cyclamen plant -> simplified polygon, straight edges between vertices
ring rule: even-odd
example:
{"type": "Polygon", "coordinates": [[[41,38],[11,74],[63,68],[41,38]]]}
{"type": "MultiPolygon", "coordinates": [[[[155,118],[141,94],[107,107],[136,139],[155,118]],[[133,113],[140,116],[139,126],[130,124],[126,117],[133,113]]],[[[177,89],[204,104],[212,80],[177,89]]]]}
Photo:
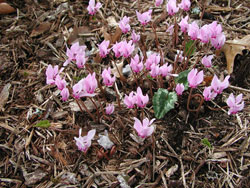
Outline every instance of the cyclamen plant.
{"type": "MultiPolygon", "coordinates": [[[[182,0],[179,4],[174,0],[168,0],[164,8],[168,14],[170,20],[174,19],[174,23],[168,23],[167,35],[172,35],[173,47],[175,47],[177,42],[176,37],[183,41],[183,45],[181,49],[177,49],[173,63],[167,61],[165,57],[166,53],[160,48],[158,36],[152,18],[154,16],[151,9],[142,13],[136,11],[137,20],[136,22],[125,15],[120,21],[118,26],[123,34],[118,40],[114,41],[105,40],[99,41],[98,50],[98,54],[101,58],[101,65],[103,68],[95,71],[94,66],[91,62],[93,54],[86,53],[87,49],[85,45],[81,45],[77,42],[66,48],[66,54],[67,58],[60,69],[58,65],[53,66],[49,64],[46,70],[46,83],[50,85],[55,85],[60,92],[63,101],[67,102],[71,97],[75,100],[84,115],[83,107],[93,121],[100,121],[101,113],[105,116],[113,114],[115,110],[118,114],[119,112],[114,106],[115,101],[110,101],[107,97],[107,93],[106,89],[114,89],[119,109],[129,109],[136,112],[134,118],[134,128],[139,136],[144,139],[152,135],[157,127],[151,126],[155,119],[149,120],[149,117],[145,117],[144,112],[152,103],[156,119],[162,118],[169,111],[174,108],[179,96],[184,97],[188,95],[187,108],[190,112],[199,112],[201,106],[204,102],[213,100],[229,86],[229,75],[222,81],[215,75],[214,75],[210,86],[203,87],[204,77],[208,74],[205,68],[213,68],[212,59],[215,57],[206,53],[202,58],[199,52],[194,63],[190,62],[190,58],[199,44],[202,53],[205,45],[207,53],[209,46],[219,50],[223,45],[226,38],[222,30],[222,26],[215,21],[210,24],[206,24],[200,27],[195,20],[190,20],[188,13],[191,6],[190,0],[182,0]],[[72,79],[69,83],[64,70],[68,69],[74,65],[85,73],[86,77],[76,80],[72,79]],[[155,37],[156,51],[149,51],[144,39],[145,27],[152,30],[155,37]],[[96,106],[96,111],[97,117],[90,112],[83,102],[87,98],[96,106]],[[127,78],[123,75],[122,71],[118,66],[119,61],[128,63],[129,68],[129,74],[127,78]],[[200,97],[200,103],[197,109],[190,109],[190,101],[195,97],[200,97]],[[135,24],[142,25],[142,29],[138,32],[129,24],[135,24]],[[198,87],[204,90],[201,94],[192,94],[198,87]],[[137,87],[131,86],[128,80],[136,83],[137,87]],[[147,88],[143,86],[145,82],[149,83],[147,88]],[[106,59],[108,59],[108,63],[102,63],[106,59]],[[185,18],[182,14],[184,10],[185,18]],[[203,65],[198,67],[199,63],[203,65]],[[105,111],[103,104],[106,106],[105,111]]],[[[78,149],[86,153],[91,144],[91,140],[95,137],[96,130],[90,130],[86,136],[81,136],[82,129],[79,129],[79,137],[74,137],[78,149]]],[[[242,93],[236,97],[231,93],[226,102],[229,108],[228,115],[235,114],[243,109],[244,105],[242,93]]],[[[101,9],[102,4],[94,0],[90,0],[87,9],[90,16],[94,15],[101,9]]],[[[161,7],[163,0],[154,0],[155,6],[161,7]]]]}

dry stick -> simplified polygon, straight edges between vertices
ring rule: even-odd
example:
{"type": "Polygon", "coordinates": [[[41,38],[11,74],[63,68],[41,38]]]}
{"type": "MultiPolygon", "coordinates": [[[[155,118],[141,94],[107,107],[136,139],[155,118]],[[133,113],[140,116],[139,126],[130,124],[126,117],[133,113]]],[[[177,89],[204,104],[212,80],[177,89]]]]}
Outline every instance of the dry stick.
{"type": "Polygon", "coordinates": [[[85,110],[89,115],[92,119],[94,121],[96,121],[94,117],[90,112],[84,103],[84,102],[78,99],[75,99],[77,104],[78,104],[79,107],[82,113],[84,114],[84,112],[82,108],[82,106],[83,106],[85,110]],[[80,103],[79,102],[81,102],[81,106],[80,103]]]}
{"type": "Polygon", "coordinates": [[[96,104],[93,100],[92,97],[89,97],[94,106],[95,106],[98,118],[98,122],[100,122],[100,115],[99,110],[96,104]]]}
{"type": "Polygon", "coordinates": [[[174,36],[175,41],[173,42],[175,42],[175,46],[177,46],[178,42],[178,26],[176,17],[176,13],[174,16],[175,23],[174,28],[175,38],[174,36]]]}
{"type": "Polygon", "coordinates": [[[120,97],[118,93],[118,89],[116,83],[116,81],[113,85],[117,98],[117,102],[118,104],[119,110],[121,110],[120,97]]]}

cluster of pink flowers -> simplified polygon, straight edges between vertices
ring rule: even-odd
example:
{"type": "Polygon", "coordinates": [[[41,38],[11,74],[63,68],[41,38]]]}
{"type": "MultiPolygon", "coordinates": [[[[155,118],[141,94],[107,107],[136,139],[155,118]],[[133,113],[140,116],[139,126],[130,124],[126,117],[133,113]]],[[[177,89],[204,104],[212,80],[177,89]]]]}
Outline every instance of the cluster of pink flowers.
{"type": "Polygon", "coordinates": [[[142,108],[144,108],[146,106],[149,101],[149,96],[147,94],[144,96],[140,87],[138,87],[137,90],[137,92],[131,91],[133,92],[130,92],[129,96],[125,95],[124,101],[125,105],[129,108],[134,108],[135,104],[139,107],[142,108]]]}
{"type": "Polygon", "coordinates": [[[81,46],[80,47],[79,42],[74,43],[71,47],[72,48],[68,48],[67,46],[66,56],[67,54],[68,59],[64,62],[63,66],[67,66],[71,61],[75,61],[78,68],[83,68],[88,58],[86,58],[85,53],[86,46],[81,46]]]}
{"type": "Polygon", "coordinates": [[[166,9],[169,15],[172,16],[178,12],[180,7],[182,9],[185,11],[189,11],[191,4],[190,0],[182,0],[180,4],[179,3],[177,7],[176,0],[168,0],[168,2],[166,6],[166,9]]]}
{"type": "Polygon", "coordinates": [[[143,26],[147,25],[151,20],[151,18],[152,10],[151,9],[146,12],[142,13],[142,14],[136,11],[136,14],[139,21],[143,26]]]}
{"type": "Polygon", "coordinates": [[[65,80],[61,78],[60,74],[63,70],[63,68],[60,69],[60,71],[57,64],[55,67],[52,67],[52,65],[49,65],[46,70],[46,83],[50,85],[56,85],[59,90],[61,91],[60,93],[62,97],[62,100],[65,101],[69,98],[69,91],[67,87],[66,86],[67,84],[65,80]]]}

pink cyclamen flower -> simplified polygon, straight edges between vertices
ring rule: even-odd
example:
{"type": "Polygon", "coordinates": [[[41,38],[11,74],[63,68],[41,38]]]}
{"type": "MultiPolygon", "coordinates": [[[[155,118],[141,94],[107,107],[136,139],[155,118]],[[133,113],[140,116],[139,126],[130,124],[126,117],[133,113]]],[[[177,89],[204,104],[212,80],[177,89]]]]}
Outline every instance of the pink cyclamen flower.
{"type": "Polygon", "coordinates": [[[116,44],[113,45],[112,49],[115,54],[115,57],[118,58],[122,56],[122,47],[124,43],[124,41],[118,42],[120,43],[116,42],[116,44]]]}
{"type": "Polygon", "coordinates": [[[140,34],[136,34],[134,30],[132,32],[132,39],[133,43],[137,43],[140,39],[140,34]]]}
{"type": "Polygon", "coordinates": [[[108,49],[110,42],[111,41],[108,41],[104,40],[99,46],[99,53],[102,58],[105,58],[109,52],[111,50],[109,49],[108,49]]]}
{"type": "Polygon", "coordinates": [[[160,75],[161,72],[160,69],[159,65],[155,64],[152,64],[150,68],[151,69],[150,74],[151,77],[155,78],[159,75],[160,75]]]}
{"type": "Polygon", "coordinates": [[[113,104],[109,104],[106,108],[105,111],[107,115],[111,115],[114,111],[115,108],[113,104]]]}
{"type": "Polygon", "coordinates": [[[136,14],[139,21],[143,26],[147,25],[147,23],[151,21],[151,16],[152,10],[151,9],[146,12],[142,13],[142,14],[136,11],[136,14]]]}
{"type": "Polygon", "coordinates": [[[166,6],[167,11],[170,16],[172,16],[176,13],[177,13],[179,9],[176,5],[176,0],[169,0],[166,6]]]}
{"type": "Polygon", "coordinates": [[[183,17],[181,21],[178,25],[180,26],[182,32],[185,33],[187,32],[189,26],[188,22],[189,16],[187,15],[184,19],[183,17]]]}
{"type": "Polygon", "coordinates": [[[243,95],[241,94],[240,94],[237,96],[235,98],[232,92],[226,102],[227,104],[230,108],[228,112],[228,115],[235,114],[239,111],[241,111],[244,107],[244,101],[242,101],[242,99],[243,95]]]}
{"type": "Polygon", "coordinates": [[[109,67],[108,69],[104,69],[102,73],[103,83],[107,86],[112,86],[115,81],[115,76],[111,77],[111,68],[109,67]]]}
{"type": "Polygon", "coordinates": [[[212,87],[210,85],[209,87],[205,87],[205,88],[203,92],[203,96],[205,101],[209,101],[214,99],[217,95],[216,91],[215,93],[212,87]]]}
{"type": "Polygon", "coordinates": [[[66,86],[66,82],[65,79],[61,79],[60,75],[57,75],[55,81],[55,83],[58,89],[62,91],[66,86]]]}
{"type": "Polygon", "coordinates": [[[93,15],[101,8],[102,4],[99,2],[95,4],[95,0],[90,0],[89,3],[88,7],[87,8],[89,14],[92,15],[93,15]]]}
{"type": "Polygon", "coordinates": [[[175,90],[178,96],[179,94],[179,96],[182,95],[183,92],[185,88],[184,87],[183,83],[178,83],[176,86],[175,90]]]}
{"type": "Polygon", "coordinates": [[[83,88],[84,92],[83,96],[87,96],[92,97],[96,95],[94,92],[95,92],[95,90],[97,87],[98,86],[97,81],[95,77],[95,72],[91,74],[90,74],[85,78],[83,80],[83,88]]]}
{"type": "Polygon", "coordinates": [[[204,56],[202,59],[202,63],[205,67],[209,68],[213,65],[212,64],[213,55],[208,55],[210,56],[204,56]]]}
{"type": "Polygon", "coordinates": [[[46,71],[46,83],[50,85],[54,85],[56,80],[57,75],[59,75],[63,70],[63,68],[61,68],[60,71],[58,65],[54,66],[56,67],[52,67],[51,63],[47,68],[46,71]]]}
{"type": "Polygon", "coordinates": [[[119,22],[119,26],[123,33],[125,33],[126,34],[129,30],[130,32],[130,28],[131,29],[129,24],[130,18],[126,16],[124,16],[122,20],[119,22]]]}
{"type": "Polygon", "coordinates": [[[182,0],[180,4],[178,4],[179,7],[185,11],[189,11],[191,4],[190,0],[182,0]]]}
{"type": "Polygon", "coordinates": [[[224,34],[225,33],[222,33],[216,36],[218,37],[215,38],[211,38],[211,40],[210,40],[213,47],[217,49],[220,49],[224,44],[226,40],[226,38],[224,34]]]}
{"type": "Polygon", "coordinates": [[[121,48],[121,52],[123,57],[126,58],[130,57],[130,56],[133,52],[135,47],[131,39],[129,42],[125,41],[124,42],[121,48]]]}
{"type": "Polygon", "coordinates": [[[163,0],[155,0],[155,6],[159,7],[163,2],[163,0]]]}
{"type": "Polygon", "coordinates": [[[138,107],[143,108],[146,106],[149,101],[149,96],[147,94],[144,96],[140,87],[138,87],[137,90],[135,97],[136,97],[136,103],[138,107]]]}
{"type": "Polygon", "coordinates": [[[227,88],[229,85],[229,80],[230,76],[229,75],[225,77],[227,78],[223,79],[225,80],[221,82],[215,74],[212,80],[211,85],[213,89],[217,94],[221,94],[223,90],[227,88]]]}
{"type": "Polygon", "coordinates": [[[203,81],[203,77],[204,77],[203,71],[198,72],[198,70],[196,69],[192,69],[188,74],[188,79],[189,85],[191,88],[195,88],[203,81]]]}
{"type": "Polygon", "coordinates": [[[150,122],[148,118],[145,118],[142,123],[139,119],[138,120],[135,116],[134,118],[135,122],[134,123],[134,128],[137,132],[138,134],[141,138],[145,138],[151,135],[154,131],[154,126],[150,126],[155,120],[156,119],[152,119],[150,122]]]}
{"type": "Polygon", "coordinates": [[[83,129],[79,129],[79,137],[74,137],[74,138],[76,142],[76,144],[78,148],[78,150],[83,151],[85,153],[86,153],[88,149],[91,145],[91,140],[94,138],[96,131],[95,129],[88,131],[87,135],[85,136],[81,136],[82,130],[83,129]]]}
{"type": "Polygon", "coordinates": [[[215,38],[222,33],[222,26],[219,24],[217,24],[217,21],[214,21],[210,24],[209,25],[211,32],[211,38],[215,38]]]}
{"type": "Polygon", "coordinates": [[[173,69],[173,66],[170,64],[169,66],[168,63],[166,63],[160,67],[160,71],[162,76],[164,77],[167,76],[171,76],[171,73],[173,69]]]}
{"type": "Polygon", "coordinates": [[[129,96],[125,95],[124,102],[124,103],[127,107],[128,108],[134,108],[134,106],[136,102],[136,97],[134,92],[132,92],[134,91],[130,92],[129,96]]]}
{"type": "Polygon", "coordinates": [[[198,37],[201,41],[203,43],[208,43],[211,37],[211,33],[212,35],[211,30],[211,28],[207,25],[205,25],[201,27],[199,31],[198,37]]]}
{"type": "Polygon", "coordinates": [[[133,72],[138,73],[142,71],[143,67],[143,62],[139,60],[139,56],[137,53],[134,58],[131,58],[130,66],[133,71],[133,72]]]}
{"type": "Polygon", "coordinates": [[[69,97],[69,92],[68,88],[64,87],[66,88],[63,88],[63,89],[60,94],[61,94],[62,98],[63,101],[67,101],[69,97]]]}
{"type": "Polygon", "coordinates": [[[189,23],[188,30],[188,34],[192,40],[196,40],[198,38],[199,32],[199,27],[195,21],[193,21],[190,25],[189,23]]]}
{"type": "Polygon", "coordinates": [[[145,63],[145,66],[147,70],[151,70],[151,65],[154,64],[159,64],[161,59],[160,55],[156,53],[152,53],[147,59],[145,63]]]}
{"type": "Polygon", "coordinates": [[[85,56],[85,52],[80,52],[82,53],[78,53],[76,56],[76,64],[78,68],[83,68],[84,67],[86,62],[88,58],[86,57],[85,56]]]}

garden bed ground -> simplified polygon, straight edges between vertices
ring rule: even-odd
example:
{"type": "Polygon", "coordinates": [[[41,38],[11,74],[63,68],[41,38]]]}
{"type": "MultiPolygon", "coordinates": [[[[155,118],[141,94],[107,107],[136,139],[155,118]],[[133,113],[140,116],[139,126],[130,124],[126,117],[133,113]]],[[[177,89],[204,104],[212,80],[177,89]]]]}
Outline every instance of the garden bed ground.
{"type": "MultiPolygon", "coordinates": [[[[94,123],[87,113],[73,112],[69,105],[73,100],[62,102],[54,86],[46,86],[45,70],[48,64],[62,65],[65,60],[66,44],[70,45],[77,39],[87,45],[89,51],[96,53],[97,45],[107,37],[107,33],[114,33],[115,29],[111,26],[113,17],[117,23],[124,15],[131,16],[131,26],[139,32],[140,27],[135,16],[135,10],[139,9],[145,11],[154,6],[152,2],[142,0],[138,1],[102,0],[103,6],[95,19],[90,19],[86,9],[89,1],[83,0],[42,0],[15,0],[8,3],[18,11],[7,15],[0,15],[0,133],[0,187],[119,187],[119,177],[124,175],[130,187],[240,187],[250,187],[250,152],[249,148],[250,94],[250,53],[245,49],[243,55],[237,55],[234,62],[234,68],[230,80],[231,86],[224,92],[222,96],[213,102],[205,103],[198,114],[187,111],[186,104],[187,93],[185,93],[173,109],[162,119],[155,121],[156,129],[153,137],[146,140],[142,146],[133,140],[130,135],[133,131],[133,112],[124,107],[111,116],[109,120],[102,119],[101,123],[94,123]],[[109,131],[110,139],[116,144],[116,152],[109,160],[97,158],[100,147],[95,139],[86,156],[76,148],[74,138],[78,133],[79,128],[83,128],[85,134],[89,126],[97,130],[97,135],[105,130],[109,131]],[[225,101],[231,92],[236,94],[244,93],[245,109],[236,116],[228,116],[225,101]],[[44,118],[50,121],[51,125],[48,129],[36,128],[32,126],[44,118]],[[212,146],[210,149],[201,142],[206,137],[212,146]],[[106,18],[110,19],[104,28],[106,18]]],[[[221,1],[208,0],[206,5],[201,1],[193,1],[192,9],[197,8],[201,10],[200,14],[190,13],[190,17],[199,21],[202,25],[216,20],[221,23],[228,40],[245,37],[250,34],[250,4],[248,0],[236,1],[225,0],[221,1]],[[203,19],[199,20],[203,11],[203,19]]],[[[166,26],[165,21],[169,22],[172,18],[165,16],[161,8],[153,8],[153,20],[159,19],[157,31],[161,47],[167,60],[171,61],[177,50],[171,47],[170,37],[166,32],[166,26]]],[[[211,70],[221,77],[227,75],[227,65],[225,56],[222,52],[214,61],[215,68],[211,70]]],[[[156,50],[154,35],[148,26],[145,33],[148,50],[156,50]]],[[[73,66],[73,71],[69,71],[69,76],[75,81],[84,74],[72,75],[76,72],[73,66]]],[[[154,117],[153,108],[146,108],[144,113],[148,115],[150,119],[154,117]]],[[[96,58],[92,68],[97,69],[101,67],[96,58]]],[[[133,83],[126,88],[131,91],[133,87],[133,83]]]]}

